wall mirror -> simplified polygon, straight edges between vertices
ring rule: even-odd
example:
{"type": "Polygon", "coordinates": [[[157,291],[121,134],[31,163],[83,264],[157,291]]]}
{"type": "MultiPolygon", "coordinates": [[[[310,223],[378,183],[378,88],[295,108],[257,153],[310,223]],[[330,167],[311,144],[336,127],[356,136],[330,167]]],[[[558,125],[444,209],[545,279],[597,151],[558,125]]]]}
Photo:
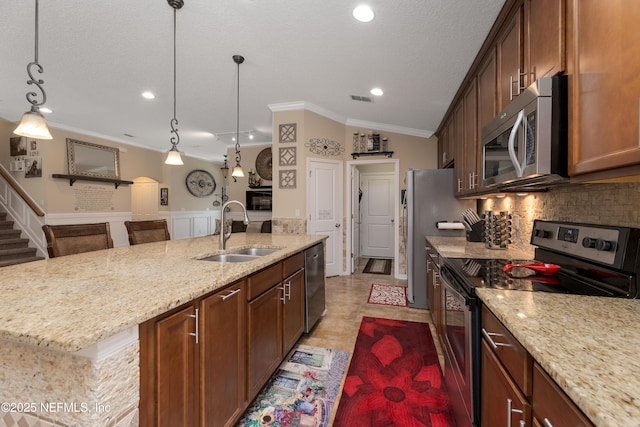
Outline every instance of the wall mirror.
{"type": "Polygon", "coordinates": [[[68,170],[70,175],[74,175],[115,179],[120,179],[119,154],[119,149],[68,138],[66,140],[67,148],[68,170]]]}

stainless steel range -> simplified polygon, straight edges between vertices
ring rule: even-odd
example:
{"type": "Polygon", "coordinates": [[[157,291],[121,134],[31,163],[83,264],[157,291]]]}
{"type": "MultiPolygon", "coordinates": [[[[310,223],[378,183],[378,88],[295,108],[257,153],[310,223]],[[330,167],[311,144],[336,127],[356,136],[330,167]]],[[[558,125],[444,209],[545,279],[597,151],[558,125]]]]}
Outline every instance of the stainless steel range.
{"type": "Polygon", "coordinates": [[[536,246],[534,260],[480,259],[446,259],[440,270],[440,277],[443,291],[445,339],[443,343],[446,364],[445,377],[459,426],[480,426],[480,379],[481,303],[474,290],[479,287],[525,291],[537,291],[623,298],[639,298],[638,279],[640,275],[640,229],[623,227],[535,220],[530,243],[536,246]],[[506,264],[527,264],[531,263],[553,264],[560,268],[553,274],[543,274],[524,267],[516,267],[505,271],[506,264]]]}

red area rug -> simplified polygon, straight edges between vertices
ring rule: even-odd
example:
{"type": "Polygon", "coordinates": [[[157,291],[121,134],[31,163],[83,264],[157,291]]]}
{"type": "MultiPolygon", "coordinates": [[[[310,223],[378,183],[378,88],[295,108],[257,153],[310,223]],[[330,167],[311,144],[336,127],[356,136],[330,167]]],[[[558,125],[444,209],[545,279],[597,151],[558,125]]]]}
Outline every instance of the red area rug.
{"type": "Polygon", "coordinates": [[[333,426],[358,427],[406,426],[417,427],[454,427],[455,423],[450,409],[449,398],[444,384],[436,350],[428,324],[369,317],[363,317],[337,411],[333,426]]]}

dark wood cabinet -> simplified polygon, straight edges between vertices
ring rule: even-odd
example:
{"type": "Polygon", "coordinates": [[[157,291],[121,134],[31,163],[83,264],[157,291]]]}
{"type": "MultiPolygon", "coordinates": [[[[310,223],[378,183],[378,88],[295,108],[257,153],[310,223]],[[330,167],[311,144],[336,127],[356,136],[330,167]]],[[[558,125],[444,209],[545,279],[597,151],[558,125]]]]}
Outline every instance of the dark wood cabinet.
{"type": "Polygon", "coordinates": [[[567,16],[570,25],[572,64],[570,71],[569,128],[571,142],[569,171],[572,181],[588,181],[640,175],[640,159],[638,101],[640,90],[640,79],[637,74],[640,67],[640,34],[636,28],[640,19],[640,1],[575,1],[568,3],[567,16]]]}
{"type": "Polygon", "coordinates": [[[305,301],[304,288],[304,270],[301,269],[292,275],[284,279],[283,282],[286,294],[283,303],[283,354],[287,354],[291,350],[302,334],[304,330],[305,301]]]}
{"type": "Polygon", "coordinates": [[[456,106],[453,115],[453,132],[449,136],[453,141],[455,153],[454,170],[454,189],[456,195],[464,195],[466,182],[464,172],[464,106],[461,100],[456,106]]]}
{"type": "Polygon", "coordinates": [[[566,57],[565,44],[566,17],[564,0],[525,0],[524,9],[526,25],[525,30],[525,68],[527,72],[527,86],[533,84],[537,79],[558,74],[565,70],[566,57]]]}
{"type": "Polygon", "coordinates": [[[140,421],[141,426],[192,427],[196,425],[197,402],[196,320],[196,304],[191,304],[156,321],[148,321],[140,327],[141,362],[141,386],[140,421]]]}
{"type": "Polygon", "coordinates": [[[282,350],[282,302],[280,298],[284,298],[284,288],[278,284],[248,303],[247,310],[248,369],[247,376],[247,397],[250,402],[257,394],[281,361],[283,355],[282,350]]]}
{"type": "Polygon", "coordinates": [[[514,98],[525,88],[525,74],[523,68],[523,7],[519,6],[508,21],[499,34],[496,42],[497,56],[497,81],[498,111],[502,110],[514,98]]]}
{"type": "Polygon", "coordinates": [[[246,300],[244,280],[222,291],[202,300],[200,312],[201,331],[200,340],[200,375],[201,379],[200,400],[200,426],[231,426],[242,414],[247,405],[245,389],[245,363],[246,359],[245,340],[245,316],[246,300]]]}
{"type": "Polygon", "coordinates": [[[545,427],[553,426],[558,427],[562,426],[577,427],[592,427],[593,425],[540,366],[536,362],[533,369],[533,391],[532,404],[534,421],[534,425],[545,427]]]}
{"type": "Polygon", "coordinates": [[[254,398],[289,351],[301,336],[304,329],[304,253],[298,253],[268,268],[249,277],[249,290],[250,300],[247,306],[247,338],[248,346],[247,397],[249,402],[254,398]],[[259,296],[255,289],[267,290],[259,296]]]}
{"type": "Polygon", "coordinates": [[[442,341],[444,336],[443,331],[443,312],[442,289],[440,284],[439,255],[433,248],[427,246],[427,269],[426,274],[427,296],[430,306],[430,313],[439,339],[442,341]]]}
{"type": "Polygon", "coordinates": [[[464,190],[465,194],[471,194],[477,191],[479,185],[480,157],[479,159],[480,141],[478,136],[477,119],[478,112],[477,103],[477,86],[476,79],[472,79],[464,93],[463,100],[463,138],[462,142],[463,146],[463,166],[465,183],[466,183],[464,190]]]}
{"type": "Polygon", "coordinates": [[[454,156],[452,140],[452,124],[450,119],[449,122],[444,126],[442,131],[439,136],[438,143],[438,164],[439,168],[444,168],[449,166],[454,160],[454,156]]]}
{"type": "Polygon", "coordinates": [[[495,355],[487,341],[482,339],[482,374],[481,395],[482,399],[481,406],[481,426],[501,426],[518,427],[522,426],[521,421],[524,421],[524,425],[530,425],[531,415],[531,407],[526,398],[495,355]]]}
{"type": "Polygon", "coordinates": [[[183,306],[143,323],[139,327],[140,355],[140,427],[156,427],[233,426],[304,332],[305,301],[304,252],[299,252],[280,262],[275,263],[218,291],[202,296],[183,306]]]}

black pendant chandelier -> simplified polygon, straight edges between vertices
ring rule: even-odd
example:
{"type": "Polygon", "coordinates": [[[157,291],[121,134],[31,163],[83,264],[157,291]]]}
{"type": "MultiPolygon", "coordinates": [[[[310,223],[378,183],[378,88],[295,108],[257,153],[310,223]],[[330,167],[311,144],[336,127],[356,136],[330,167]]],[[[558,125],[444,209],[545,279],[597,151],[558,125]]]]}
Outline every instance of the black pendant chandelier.
{"type": "Polygon", "coordinates": [[[39,1],[35,0],[35,53],[34,60],[27,65],[27,72],[30,78],[26,84],[37,86],[42,93],[42,99],[39,103],[36,97],[39,95],[34,91],[26,93],[26,97],[31,106],[30,111],[25,112],[18,126],[14,131],[15,134],[22,136],[39,139],[52,139],[45,119],[40,111],[39,107],[45,104],[46,100],[46,94],[43,87],[44,80],[34,78],[33,71],[33,67],[39,73],[43,73],[43,68],[38,61],[38,28],[39,6],[39,1]]]}
{"type": "Polygon", "coordinates": [[[178,125],[178,121],[176,117],[176,20],[177,10],[182,8],[184,4],[184,0],[167,0],[169,5],[174,9],[173,30],[173,117],[170,123],[171,132],[174,136],[171,137],[170,142],[172,146],[165,161],[165,164],[174,165],[183,165],[183,162],[181,158],[180,153],[177,147],[180,141],[177,125],[178,125]]]}

